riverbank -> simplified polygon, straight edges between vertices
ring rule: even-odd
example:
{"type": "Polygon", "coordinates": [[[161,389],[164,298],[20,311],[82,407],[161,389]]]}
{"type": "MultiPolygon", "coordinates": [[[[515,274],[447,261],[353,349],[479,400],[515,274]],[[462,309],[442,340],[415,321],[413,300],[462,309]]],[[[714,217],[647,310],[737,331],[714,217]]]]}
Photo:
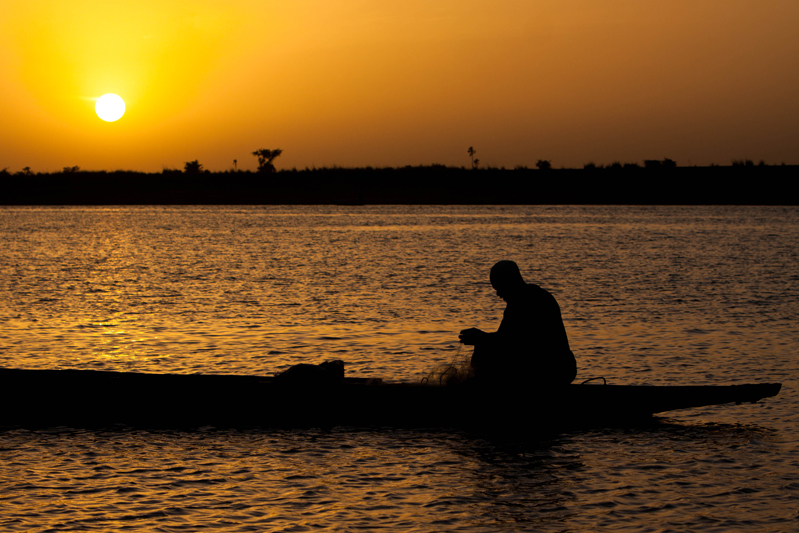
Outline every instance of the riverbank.
{"type": "Polygon", "coordinates": [[[231,171],[189,174],[173,170],[156,173],[128,171],[71,171],[38,174],[6,173],[0,177],[0,205],[302,205],[322,204],[477,205],[799,205],[799,196],[790,185],[799,170],[797,165],[651,168],[637,166],[573,169],[471,169],[435,165],[397,168],[329,168],[281,171],[269,174],[231,171]]]}

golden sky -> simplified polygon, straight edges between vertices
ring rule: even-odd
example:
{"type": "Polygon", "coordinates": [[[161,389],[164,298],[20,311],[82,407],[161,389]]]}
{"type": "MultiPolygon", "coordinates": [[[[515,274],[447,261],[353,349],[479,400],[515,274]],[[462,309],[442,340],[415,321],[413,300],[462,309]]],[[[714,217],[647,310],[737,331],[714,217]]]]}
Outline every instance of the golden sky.
{"type": "Polygon", "coordinates": [[[549,158],[555,167],[672,157],[681,165],[729,164],[735,158],[799,165],[799,0],[179,0],[1,0],[0,21],[0,168],[52,171],[75,165],[88,169],[159,171],[195,159],[211,170],[256,167],[255,148],[282,148],[277,168],[328,166],[468,165],[467,147],[474,146],[483,165],[514,167],[549,158]],[[127,113],[119,122],[105,123],[94,114],[94,99],[108,92],[119,94],[127,103],[127,113]]]}

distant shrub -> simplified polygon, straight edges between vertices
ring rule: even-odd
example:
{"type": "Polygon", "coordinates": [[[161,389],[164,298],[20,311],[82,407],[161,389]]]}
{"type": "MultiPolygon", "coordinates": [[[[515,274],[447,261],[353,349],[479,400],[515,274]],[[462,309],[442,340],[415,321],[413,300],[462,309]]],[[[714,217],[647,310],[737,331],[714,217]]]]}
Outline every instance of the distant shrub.
{"type": "Polygon", "coordinates": [[[536,167],[540,170],[549,170],[552,168],[550,160],[545,160],[539,159],[536,163],[536,167]]]}
{"type": "Polygon", "coordinates": [[[76,173],[80,171],[80,167],[76,165],[76,166],[67,167],[63,167],[62,172],[66,174],[71,174],[76,173]]]}
{"type": "Polygon", "coordinates": [[[195,161],[190,161],[185,163],[184,168],[184,174],[199,174],[203,172],[203,168],[201,164],[200,164],[198,160],[193,160],[195,161]]]}

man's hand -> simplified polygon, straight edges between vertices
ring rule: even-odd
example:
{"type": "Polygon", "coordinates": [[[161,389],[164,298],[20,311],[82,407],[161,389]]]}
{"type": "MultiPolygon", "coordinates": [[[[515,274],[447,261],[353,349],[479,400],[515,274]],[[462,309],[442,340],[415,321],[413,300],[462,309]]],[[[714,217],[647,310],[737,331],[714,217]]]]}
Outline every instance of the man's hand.
{"type": "Polygon", "coordinates": [[[462,343],[466,345],[475,345],[480,343],[485,337],[488,334],[476,328],[471,328],[460,331],[459,338],[462,343]]]}

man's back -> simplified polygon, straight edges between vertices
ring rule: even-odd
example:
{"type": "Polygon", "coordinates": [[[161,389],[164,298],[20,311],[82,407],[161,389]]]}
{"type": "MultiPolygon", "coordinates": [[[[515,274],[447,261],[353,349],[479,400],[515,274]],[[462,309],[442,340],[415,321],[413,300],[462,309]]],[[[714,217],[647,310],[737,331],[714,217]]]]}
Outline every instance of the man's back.
{"type": "Polygon", "coordinates": [[[554,297],[547,291],[537,285],[528,283],[525,290],[520,292],[519,296],[509,301],[497,333],[516,350],[522,353],[536,353],[540,354],[564,352],[569,350],[568,338],[562,320],[560,309],[554,297]]]}

